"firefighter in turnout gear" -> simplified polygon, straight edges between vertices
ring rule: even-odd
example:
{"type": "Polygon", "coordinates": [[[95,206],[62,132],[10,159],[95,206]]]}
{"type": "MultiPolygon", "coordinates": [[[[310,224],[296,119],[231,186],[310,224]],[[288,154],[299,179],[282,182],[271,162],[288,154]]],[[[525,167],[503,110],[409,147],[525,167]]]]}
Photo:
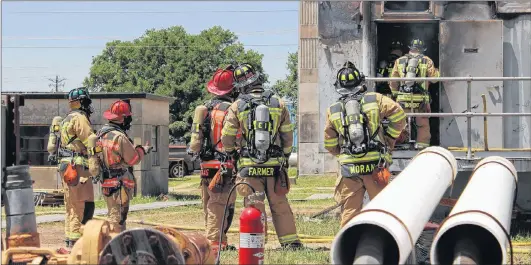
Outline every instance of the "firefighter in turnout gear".
{"type": "Polygon", "coordinates": [[[126,223],[129,207],[129,202],[132,198],[135,184],[134,178],[128,168],[140,163],[144,156],[151,151],[152,147],[149,146],[135,145],[126,133],[130,128],[132,120],[132,115],[131,106],[129,100],[118,100],[111,104],[110,108],[103,113],[103,117],[109,121],[97,133],[102,150],[100,157],[102,162],[101,186],[108,210],[108,220],[111,226],[110,231],[118,233],[126,229],[126,223]]]}
{"type": "MultiPolygon", "coordinates": [[[[402,50],[403,46],[401,42],[397,41],[393,41],[391,44],[390,53],[386,59],[379,62],[377,73],[377,77],[389,77],[392,71],[394,64],[397,59],[403,55],[403,51],[402,50]]],[[[392,93],[388,82],[376,82],[376,92],[392,98],[392,93]]]]}
{"type": "MultiPolygon", "coordinates": [[[[390,77],[439,77],[439,72],[431,59],[423,54],[426,50],[424,42],[418,38],[411,41],[409,53],[396,60],[390,77]]],[[[428,89],[429,85],[427,81],[422,82],[408,81],[397,82],[396,80],[389,83],[395,99],[404,109],[406,113],[431,113],[430,105],[431,101],[428,89]]],[[[416,141],[415,146],[416,149],[421,149],[429,146],[431,139],[429,117],[416,117],[408,121],[408,127],[403,133],[397,142],[398,145],[408,141],[410,137],[412,141],[416,141]],[[413,134],[416,133],[416,138],[413,134]]]]}
{"type": "MultiPolygon", "coordinates": [[[[235,86],[240,90],[240,96],[230,107],[223,127],[221,139],[226,151],[235,158],[238,172],[237,182],[247,182],[258,192],[264,192],[267,197],[270,207],[274,226],[281,246],[287,248],[297,249],[302,247],[296,231],[294,216],[286,196],[289,191],[289,179],[287,175],[288,159],[292,151],[293,137],[293,126],[290,120],[289,113],[283,101],[271,91],[264,91],[262,74],[248,64],[241,64],[234,71],[235,86]],[[241,129],[242,134],[241,149],[236,153],[236,133],[241,129]]],[[[245,198],[252,193],[251,189],[245,185],[239,185],[237,189],[239,194],[245,198]]],[[[255,205],[265,216],[265,206],[262,202],[255,205]]],[[[267,222],[265,222],[265,229],[267,232],[267,222]]]]}
{"type": "Polygon", "coordinates": [[[50,133],[48,147],[49,155],[48,160],[53,163],[57,163],[59,176],[62,178],[66,211],[65,218],[65,240],[67,249],[71,248],[74,244],[82,235],[82,228],[93,216],[95,210],[93,184],[90,178],[99,175],[99,162],[96,155],[101,151],[95,145],[96,135],[91,127],[90,116],[93,112],[91,105],[92,101],[88,91],[84,88],[78,88],[71,90],[68,94],[68,98],[70,110],[69,114],[63,119],[62,117],[54,117],[50,129],[50,133]]]}
{"type": "Polygon", "coordinates": [[[234,214],[234,206],[236,198],[236,192],[231,196],[223,230],[222,242],[219,242],[220,227],[225,213],[225,209],[230,189],[233,187],[236,173],[234,169],[233,162],[226,154],[221,143],[221,133],[226,115],[229,108],[237,96],[237,92],[234,90],[233,81],[233,74],[234,66],[230,65],[222,69],[218,69],[214,74],[212,78],[207,85],[207,89],[214,97],[203,105],[196,107],[191,131],[190,152],[201,159],[201,193],[203,208],[205,216],[205,224],[207,237],[216,251],[220,250],[220,244],[222,250],[227,249],[227,238],[226,234],[232,222],[234,214]]]}
{"type": "Polygon", "coordinates": [[[358,213],[361,209],[365,192],[366,190],[371,200],[387,185],[390,174],[387,168],[392,162],[390,153],[394,146],[394,142],[404,128],[406,116],[400,105],[388,97],[377,93],[366,93],[367,89],[364,83],[364,76],[355,67],[352,63],[348,62],[337,72],[336,91],[342,95],[339,100],[328,108],[324,132],[324,146],[331,154],[336,156],[340,165],[340,175],[337,180],[334,197],[337,202],[342,204],[341,228],[358,213]],[[381,124],[385,118],[390,122],[385,130],[381,124]]]}

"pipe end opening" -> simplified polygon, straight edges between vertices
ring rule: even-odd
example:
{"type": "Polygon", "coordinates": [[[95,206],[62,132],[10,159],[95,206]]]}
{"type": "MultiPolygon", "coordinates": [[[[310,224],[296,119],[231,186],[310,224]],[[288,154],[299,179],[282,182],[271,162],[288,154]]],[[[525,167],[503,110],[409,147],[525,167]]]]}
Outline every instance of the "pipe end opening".
{"type": "Polygon", "coordinates": [[[382,227],[370,224],[362,224],[353,226],[346,230],[345,230],[336,243],[338,250],[333,253],[333,262],[340,264],[357,264],[368,256],[374,256],[375,259],[379,259],[383,258],[383,264],[399,264],[399,250],[398,245],[392,235],[382,227]],[[358,259],[358,263],[353,262],[358,259]]]}
{"type": "Polygon", "coordinates": [[[502,264],[503,256],[503,252],[497,239],[486,229],[476,225],[467,224],[457,226],[449,229],[440,237],[435,248],[436,258],[430,262],[437,264],[444,265],[461,264],[502,264]]]}

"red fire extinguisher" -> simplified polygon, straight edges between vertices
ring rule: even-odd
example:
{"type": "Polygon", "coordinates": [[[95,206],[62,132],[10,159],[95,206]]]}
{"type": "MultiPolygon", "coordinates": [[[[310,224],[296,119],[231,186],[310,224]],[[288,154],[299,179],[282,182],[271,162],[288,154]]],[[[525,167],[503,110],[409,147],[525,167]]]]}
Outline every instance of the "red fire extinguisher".
{"type": "Polygon", "coordinates": [[[240,237],[239,260],[239,265],[249,265],[264,264],[264,253],[265,237],[264,233],[265,221],[265,215],[260,210],[255,207],[254,202],[251,201],[248,206],[242,212],[240,218],[240,237]]]}

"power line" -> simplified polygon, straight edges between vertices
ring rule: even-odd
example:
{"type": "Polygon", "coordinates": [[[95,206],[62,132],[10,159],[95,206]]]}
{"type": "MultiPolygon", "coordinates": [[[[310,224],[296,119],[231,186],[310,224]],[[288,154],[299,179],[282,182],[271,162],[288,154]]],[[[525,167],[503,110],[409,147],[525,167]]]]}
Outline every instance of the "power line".
{"type": "Polygon", "coordinates": [[[123,10],[117,11],[98,11],[76,10],[65,10],[59,11],[55,10],[43,11],[24,11],[6,12],[9,14],[177,14],[200,13],[269,13],[292,12],[298,12],[298,9],[286,9],[282,10],[199,10],[177,11],[167,11],[155,10],[151,11],[137,10],[131,10],[127,11],[123,10]]]}
{"type": "MultiPolygon", "coordinates": [[[[168,46],[164,45],[160,46],[156,46],[134,45],[122,45],[118,46],[5,46],[1,49],[53,49],[57,48],[66,49],[98,49],[110,47],[111,48],[185,48],[204,47],[202,46],[168,46]]],[[[242,45],[248,47],[263,47],[294,46],[298,46],[298,44],[253,44],[249,45],[242,45]]]]}
{"type": "MultiPolygon", "coordinates": [[[[52,36],[48,37],[32,36],[3,36],[3,39],[10,40],[106,40],[129,39],[140,38],[143,36],[52,36]]],[[[289,33],[298,32],[298,29],[285,29],[287,30],[271,31],[254,31],[248,32],[236,33],[234,34],[238,36],[253,35],[279,35],[289,33]]]]}

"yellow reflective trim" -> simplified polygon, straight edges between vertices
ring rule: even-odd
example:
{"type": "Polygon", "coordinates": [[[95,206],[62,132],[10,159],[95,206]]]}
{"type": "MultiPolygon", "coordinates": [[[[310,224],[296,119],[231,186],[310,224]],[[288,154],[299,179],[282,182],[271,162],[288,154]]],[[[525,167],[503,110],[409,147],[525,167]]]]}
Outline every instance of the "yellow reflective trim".
{"type": "Polygon", "coordinates": [[[229,126],[224,126],[222,130],[222,136],[236,136],[238,130],[233,128],[227,127],[229,126]]]}
{"type": "MultiPolygon", "coordinates": [[[[284,160],[284,158],[280,157],[278,158],[271,158],[266,162],[262,164],[259,165],[263,166],[277,166],[281,164],[284,160]]],[[[258,164],[254,162],[249,158],[240,158],[237,164],[239,168],[249,166],[253,166],[258,164]]]]}
{"type": "Polygon", "coordinates": [[[379,160],[381,155],[378,151],[371,151],[373,152],[368,152],[365,156],[358,158],[354,156],[343,154],[338,157],[338,161],[342,164],[357,163],[366,162],[377,161],[379,160]]]}
{"type": "Polygon", "coordinates": [[[289,124],[287,125],[282,125],[280,128],[280,132],[290,132],[294,130],[294,124],[289,124]]]}
{"type": "MultiPolygon", "coordinates": [[[[86,166],[88,167],[88,161],[86,158],[79,156],[75,156],[73,159],[75,165],[86,166]]],[[[65,157],[67,158],[63,158],[59,161],[62,163],[70,163],[72,162],[72,158],[70,157],[65,157]]]]}
{"type": "Polygon", "coordinates": [[[329,139],[325,139],[324,142],[327,143],[336,143],[338,142],[338,138],[331,138],[329,139]]]}
{"type": "Polygon", "coordinates": [[[82,234],[81,233],[77,233],[73,232],[68,235],[69,239],[77,239],[81,238],[82,234]]]}
{"type": "Polygon", "coordinates": [[[353,74],[349,74],[348,78],[349,76],[349,80],[354,80],[355,79],[353,74]]]}
{"type": "Polygon", "coordinates": [[[403,93],[399,92],[396,99],[396,102],[412,102],[416,103],[420,102],[429,101],[429,95],[423,95],[415,94],[403,93]]]}
{"type": "Polygon", "coordinates": [[[390,127],[388,127],[387,130],[387,132],[391,137],[396,138],[400,135],[401,131],[395,130],[394,128],[390,127]]]}
{"type": "Polygon", "coordinates": [[[287,153],[291,153],[292,151],[292,146],[287,147],[283,148],[283,152],[287,154],[287,153]]]}
{"type": "Polygon", "coordinates": [[[417,142],[416,144],[421,147],[428,147],[431,145],[429,143],[425,143],[417,142]]]}
{"type": "Polygon", "coordinates": [[[406,115],[403,110],[401,110],[397,111],[397,112],[393,114],[388,117],[389,121],[394,122],[396,122],[402,119],[406,118],[406,115]]]}
{"type": "Polygon", "coordinates": [[[373,110],[377,110],[378,108],[378,104],[375,102],[371,103],[364,103],[362,106],[363,111],[365,112],[373,110]]]}
{"type": "Polygon", "coordinates": [[[346,75],[342,74],[344,75],[341,75],[341,81],[346,81],[347,80],[346,75]]]}
{"type": "Polygon", "coordinates": [[[288,243],[294,242],[298,240],[299,240],[298,235],[296,234],[289,234],[291,235],[287,235],[280,237],[278,237],[279,243],[283,244],[288,243]]]}

